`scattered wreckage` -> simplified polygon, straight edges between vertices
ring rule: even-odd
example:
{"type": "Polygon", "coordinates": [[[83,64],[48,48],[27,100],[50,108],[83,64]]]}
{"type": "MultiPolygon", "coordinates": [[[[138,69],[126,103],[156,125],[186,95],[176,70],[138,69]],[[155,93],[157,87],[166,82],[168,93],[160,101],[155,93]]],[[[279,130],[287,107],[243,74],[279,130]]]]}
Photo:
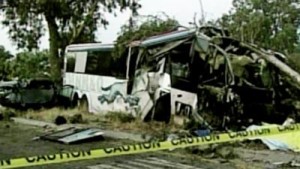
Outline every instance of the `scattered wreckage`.
{"type": "Polygon", "coordinates": [[[200,27],[202,28],[184,30],[149,38],[143,41],[133,43],[138,47],[138,61],[143,62],[141,67],[145,67],[156,75],[162,77],[166,73],[170,76],[171,88],[170,93],[161,94],[155,101],[154,111],[154,119],[165,120],[169,118],[168,111],[176,118],[179,116],[193,118],[202,123],[213,128],[225,128],[231,125],[238,126],[246,126],[253,123],[264,122],[282,123],[287,117],[291,117],[297,120],[297,116],[298,104],[296,92],[299,92],[299,74],[286,64],[287,57],[280,53],[260,48],[253,44],[248,44],[231,38],[226,31],[213,27],[200,27]]]}
{"type": "Polygon", "coordinates": [[[50,132],[37,138],[34,139],[39,139],[57,142],[67,144],[79,143],[85,141],[91,141],[96,140],[103,139],[103,134],[104,134],[100,129],[94,128],[82,128],[71,127],[63,129],[62,129],[55,131],[50,132]]]}
{"type": "Polygon", "coordinates": [[[38,86],[30,88],[30,84],[25,87],[18,83],[1,83],[1,105],[21,105],[35,103],[42,104],[53,103],[53,98],[57,98],[56,104],[62,103],[66,105],[85,105],[89,112],[96,113],[106,113],[110,111],[123,111],[145,120],[153,120],[169,122],[173,118],[177,122],[182,124],[186,119],[191,119],[209,128],[223,128],[231,126],[245,126],[260,122],[281,123],[289,116],[297,121],[299,105],[297,96],[300,84],[300,75],[286,64],[287,57],[280,53],[265,49],[233,39],[226,30],[210,27],[201,27],[196,29],[184,29],[148,38],[144,40],[132,42],[124,54],[119,58],[118,62],[114,62],[110,54],[113,50],[113,45],[99,44],[78,44],[68,46],[66,50],[64,73],[64,86],[59,89],[53,89],[50,84],[45,88],[38,86]],[[29,101],[23,91],[34,94],[34,101],[29,101]],[[35,92],[28,92],[34,88],[35,92]]]}

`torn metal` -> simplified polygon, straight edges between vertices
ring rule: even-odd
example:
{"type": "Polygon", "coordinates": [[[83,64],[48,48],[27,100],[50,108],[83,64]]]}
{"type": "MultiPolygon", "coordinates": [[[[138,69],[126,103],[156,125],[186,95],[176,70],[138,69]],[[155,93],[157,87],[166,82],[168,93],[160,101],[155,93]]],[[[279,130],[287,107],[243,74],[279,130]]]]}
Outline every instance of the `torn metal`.
{"type": "MultiPolygon", "coordinates": [[[[169,76],[170,82],[169,91],[164,93],[160,91],[155,95],[151,96],[154,107],[153,111],[148,111],[144,113],[144,118],[151,117],[155,119],[168,119],[169,117],[166,112],[170,111],[173,116],[186,118],[197,118],[200,122],[208,124],[214,127],[225,127],[231,125],[246,126],[250,124],[263,121],[277,123],[282,123],[286,118],[290,116],[297,119],[299,106],[297,99],[293,93],[295,91],[299,92],[300,77],[299,73],[293,70],[286,62],[286,56],[280,53],[258,47],[252,44],[247,44],[234,39],[229,36],[228,32],[214,27],[204,27],[197,29],[191,29],[174,32],[156,37],[152,37],[141,42],[134,44],[138,51],[137,60],[138,65],[137,69],[146,72],[153,72],[158,76],[169,76]],[[168,109],[170,104],[171,110],[168,109]]],[[[149,86],[155,89],[159,89],[159,85],[150,85],[149,86]]]]}
{"type": "Polygon", "coordinates": [[[98,129],[89,128],[85,129],[81,129],[73,127],[69,128],[53,132],[40,137],[40,139],[41,139],[58,142],[66,144],[78,143],[79,142],[86,141],[94,139],[103,138],[103,134],[105,133],[98,129]]]}
{"type": "MultiPolygon", "coordinates": [[[[298,140],[299,140],[300,132],[298,131],[294,131],[290,133],[284,133],[286,134],[268,136],[267,138],[253,138],[248,140],[260,140],[271,150],[281,150],[286,151],[291,150],[295,152],[299,152],[300,150],[299,151],[300,144],[298,140]]],[[[272,124],[264,124],[261,126],[256,125],[252,125],[247,128],[247,131],[249,131],[257,129],[262,129],[266,128],[283,126],[286,127],[292,124],[294,124],[294,120],[290,118],[288,118],[282,125],[272,124]]]]}

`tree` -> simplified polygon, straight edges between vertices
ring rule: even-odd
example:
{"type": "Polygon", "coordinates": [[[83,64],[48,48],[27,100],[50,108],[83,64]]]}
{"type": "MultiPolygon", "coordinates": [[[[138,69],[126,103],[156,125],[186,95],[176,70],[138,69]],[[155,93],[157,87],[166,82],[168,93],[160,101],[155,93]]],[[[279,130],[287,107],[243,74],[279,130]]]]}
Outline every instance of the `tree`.
{"type": "Polygon", "coordinates": [[[122,11],[126,9],[130,9],[134,15],[141,6],[134,0],[68,0],[7,0],[7,6],[3,10],[5,18],[3,22],[4,25],[9,27],[9,34],[12,40],[16,42],[19,48],[26,48],[30,51],[34,49],[38,48],[38,42],[45,32],[45,26],[47,26],[49,34],[49,47],[50,55],[49,59],[51,66],[51,74],[55,81],[59,81],[61,71],[60,66],[62,61],[59,57],[59,49],[63,50],[69,44],[83,42],[93,42],[95,38],[95,32],[98,26],[105,26],[110,23],[105,19],[104,14],[105,12],[114,13],[119,9],[122,11]]]}
{"type": "Polygon", "coordinates": [[[0,46],[0,81],[2,80],[6,80],[8,79],[9,71],[8,65],[9,65],[8,63],[11,58],[13,58],[13,55],[11,54],[7,51],[5,49],[3,46],[0,46]]]}
{"type": "Polygon", "coordinates": [[[22,52],[17,54],[16,57],[8,62],[9,66],[9,74],[10,78],[17,78],[15,77],[22,79],[36,78],[43,77],[49,77],[50,68],[48,59],[49,57],[49,51],[45,50],[46,51],[32,52],[22,52]]]}
{"type": "Polygon", "coordinates": [[[149,15],[151,16],[138,16],[134,18],[130,18],[129,22],[121,27],[121,31],[120,31],[116,41],[114,56],[117,57],[121,56],[124,51],[129,43],[138,40],[143,40],[146,38],[168,32],[173,31],[180,26],[177,20],[173,19],[166,15],[163,16],[166,18],[162,18],[164,17],[160,15],[153,16],[149,15]]]}
{"type": "Polygon", "coordinates": [[[298,41],[298,36],[297,31],[299,27],[300,21],[300,8],[298,0],[233,0],[233,9],[229,13],[222,16],[218,21],[221,26],[228,28],[234,37],[242,41],[251,43],[255,43],[264,47],[274,49],[278,51],[285,52],[293,52],[298,41]]]}

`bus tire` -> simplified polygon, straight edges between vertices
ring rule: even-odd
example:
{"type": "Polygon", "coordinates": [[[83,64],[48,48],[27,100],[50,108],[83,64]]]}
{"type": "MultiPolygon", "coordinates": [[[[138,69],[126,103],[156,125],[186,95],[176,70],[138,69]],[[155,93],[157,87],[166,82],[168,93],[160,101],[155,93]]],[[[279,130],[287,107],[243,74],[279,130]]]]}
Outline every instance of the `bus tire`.
{"type": "Polygon", "coordinates": [[[74,108],[78,107],[79,103],[79,98],[77,93],[76,93],[70,103],[70,107],[73,108],[74,108]]]}
{"type": "Polygon", "coordinates": [[[84,95],[79,101],[79,110],[83,112],[89,112],[89,107],[88,100],[86,95],[84,95]]]}
{"type": "Polygon", "coordinates": [[[165,94],[164,96],[160,97],[157,101],[155,105],[154,112],[153,120],[154,119],[156,121],[168,123],[170,122],[171,114],[171,95],[169,94],[165,94]]]}

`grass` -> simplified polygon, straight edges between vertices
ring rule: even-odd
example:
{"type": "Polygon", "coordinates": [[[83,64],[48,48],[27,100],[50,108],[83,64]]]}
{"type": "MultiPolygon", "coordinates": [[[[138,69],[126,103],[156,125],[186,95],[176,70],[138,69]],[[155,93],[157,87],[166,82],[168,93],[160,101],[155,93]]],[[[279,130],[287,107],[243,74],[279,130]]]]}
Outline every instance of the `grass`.
{"type": "Polygon", "coordinates": [[[119,131],[129,131],[135,133],[149,134],[154,136],[159,135],[170,133],[178,131],[182,127],[172,122],[168,124],[153,121],[151,122],[143,122],[140,118],[136,118],[125,113],[119,112],[110,112],[105,115],[95,114],[86,112],[82,112],[78,109],[71,109],[53,108],[51,109],[30,110],[26,111],[18,111],[10,109],[6,109],[6,112],[14,112],[17,117],[22,117],[22,118],[38,120],[47,122],[54,123],[55,118],[58,116],[62,116],[66,118],[69,123],[71,118],[76,115],[81,115],[83,120],[82,123],[87,125],[98,126],[102,128],[112,129],[119,131]]]}
{"type": "Polygon", "coordinates": [[[98,117],[92,114],[86,113],[82,113],[77,109],[65,109],[57,108],[53,108],[51,109],[32,110],[24,111],[18,111],[17,113],[19,117],[23,117],[29,119],[41,120],[42,121],[51,122],[53,123],[56,117],[59,116],[63,116],[67,119],[69,119],[73,116],[76,115],[81,114],[84,120],[83,123],[94,122],[98,121],[102,118],[98,116],[98,117]]]}

